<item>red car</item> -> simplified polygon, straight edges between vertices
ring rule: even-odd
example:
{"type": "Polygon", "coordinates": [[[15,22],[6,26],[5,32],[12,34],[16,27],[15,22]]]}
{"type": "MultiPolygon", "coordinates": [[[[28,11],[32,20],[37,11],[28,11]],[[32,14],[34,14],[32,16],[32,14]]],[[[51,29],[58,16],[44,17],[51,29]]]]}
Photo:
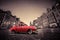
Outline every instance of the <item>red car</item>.
{"type": "Polygon", "coordinates": [[[34,26],[12,26],[14,27],[10,28],[10,31],[15,32],[20,32],[18,33],[22,32],[25,32],[29,34],[31,34],[36,31],[37,28],[34,26]]]}

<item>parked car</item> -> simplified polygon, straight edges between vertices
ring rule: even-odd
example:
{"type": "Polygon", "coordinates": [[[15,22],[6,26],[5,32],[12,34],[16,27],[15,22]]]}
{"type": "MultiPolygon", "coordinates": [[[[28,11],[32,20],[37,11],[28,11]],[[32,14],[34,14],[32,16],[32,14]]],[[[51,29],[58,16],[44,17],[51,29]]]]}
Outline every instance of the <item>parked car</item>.
{"type": "Polygon", "coordinates": [[[37,28],[34,26],[15,26],[17,25],[14,26],[9,29],[11,31],[9,32],[13,32],[16,33],[14,32],[19,33],[24,33],[33,34],[31,33],[36,32],[37,28]]]}

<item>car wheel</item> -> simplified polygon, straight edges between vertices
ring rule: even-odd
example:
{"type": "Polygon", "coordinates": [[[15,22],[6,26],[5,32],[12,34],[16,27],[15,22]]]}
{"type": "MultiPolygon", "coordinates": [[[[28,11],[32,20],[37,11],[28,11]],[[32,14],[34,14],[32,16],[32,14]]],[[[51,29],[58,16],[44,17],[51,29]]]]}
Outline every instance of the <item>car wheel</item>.
{"type": "Polygon", "coordinates": [[[28,30],[28,34],[32,34],[32,30],[28,30]]]}
{"type": "Polygon", "coordinates": [[[16,33],[13,29],[11,33],[14,34],[16,33]]]}

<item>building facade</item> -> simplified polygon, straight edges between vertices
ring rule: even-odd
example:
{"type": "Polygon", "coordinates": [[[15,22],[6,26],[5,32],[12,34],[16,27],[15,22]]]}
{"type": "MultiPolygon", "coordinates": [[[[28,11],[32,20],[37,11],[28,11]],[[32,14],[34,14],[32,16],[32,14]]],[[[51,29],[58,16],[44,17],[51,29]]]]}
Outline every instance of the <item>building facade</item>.
{"type": "Polygon", "coordinates": [[[35,20],[33,20],[33,25],[35,25],[37,27],[41,28],[45,28],[56,27],[60,27],[60,1],[57,2],[53,5],[51,9],[49,8],[47,8],[47,12],[46,13],[42,13],[44,14],[42,15],[35,20]]]}
{"type": "Polygon", "coordinates": [[[47,28],[49,25],[47,15],[46,13],[43,13],[43,15],[39,17],[35,20],[33,21],[33,25],[34,25],[38,28],[47,28]]]}

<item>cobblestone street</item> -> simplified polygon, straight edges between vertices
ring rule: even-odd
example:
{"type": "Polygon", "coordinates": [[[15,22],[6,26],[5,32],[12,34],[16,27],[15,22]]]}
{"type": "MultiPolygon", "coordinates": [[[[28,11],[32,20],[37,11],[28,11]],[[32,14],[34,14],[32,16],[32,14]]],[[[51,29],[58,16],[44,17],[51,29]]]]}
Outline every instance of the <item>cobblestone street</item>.
{"type": "Polygon", "coordinates": [[[11,34],[7,31],[6,30],[0,31],[1,32],[0,37],[0,39],[5,40],[56,40],[60,38],[60,31],[59,33],[60,29],[58,28],[49,29],[51,28],[47,29],[38,29],[38,34],[32,34],[30,35],[25,33],[21,34],[23,33],[17,34],[19,33],[13,34],[11,34]]]}

